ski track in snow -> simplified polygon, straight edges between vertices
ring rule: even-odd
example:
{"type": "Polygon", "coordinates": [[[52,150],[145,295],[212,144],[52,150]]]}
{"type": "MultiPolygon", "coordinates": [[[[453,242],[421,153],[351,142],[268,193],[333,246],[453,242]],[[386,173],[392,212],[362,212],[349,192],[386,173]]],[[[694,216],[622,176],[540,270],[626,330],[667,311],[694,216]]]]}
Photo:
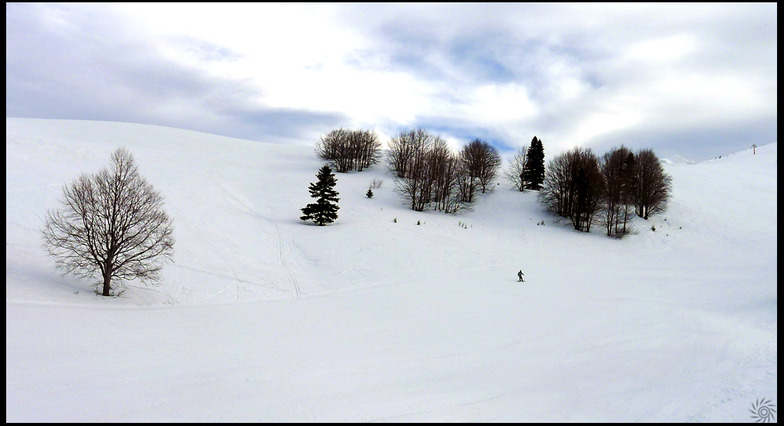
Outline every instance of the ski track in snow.
{"type": "Polygon", "coordinates": [[[273,226],[276,234],[277,254],[277,259],[283,270],[291,289],[294,300],[299,301],[301,298],[301,292],[299,283],[290,269],[286,261],[285,242],[281,234],[279,227],[276,223],[269,221],[273,226]]]}
{"type": "Polygon", "coordinates": [[[241,279],[236,277],[236,274],[233,276],[205,270],[190,266],[175,263],[173,266],[176,267],[208,275],[224,278],[234,279],[238,282],[252,285],[272,290],[276,290],[280,291],[279,287],[272,285],[241,279]]]}
{"type": "MultiPolygon", "coordinates": [[[[227,189],[222,184],[217,184],[222,191],[229,196],[249,213],[271,224],[275,232],[276,240],[276,249],[277,261],[284,273],[286,279],[291,290],[293,300],[297,301],[301,300],[301,293],[300,286],[298,281],[292,272],[286,261],[286,244],[281,233],[278,225],[254,208],[249,205],[235,194],[227,189]]],[[[232,267],[232,272],[236,283],[238,280],[237,278],[232,267]]]]}

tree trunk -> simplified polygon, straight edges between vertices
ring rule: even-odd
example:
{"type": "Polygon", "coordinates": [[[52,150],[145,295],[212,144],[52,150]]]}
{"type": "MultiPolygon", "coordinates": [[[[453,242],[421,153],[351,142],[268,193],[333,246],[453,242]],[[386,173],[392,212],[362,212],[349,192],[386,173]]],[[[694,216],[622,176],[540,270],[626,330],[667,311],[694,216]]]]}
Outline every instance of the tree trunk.
{"type": "Polygon", "coordinates": [[[112,270],[111,265],[106,265],[106,266],[104,270],[104,274],[103,289],[102,296],[110,296],[110,286],[112,270]]]}

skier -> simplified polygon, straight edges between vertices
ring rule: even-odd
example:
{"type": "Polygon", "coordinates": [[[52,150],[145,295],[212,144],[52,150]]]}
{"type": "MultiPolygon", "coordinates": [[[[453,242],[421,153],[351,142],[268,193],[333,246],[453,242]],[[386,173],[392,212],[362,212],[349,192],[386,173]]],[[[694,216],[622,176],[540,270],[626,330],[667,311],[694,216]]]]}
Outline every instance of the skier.
{"type": "Polygon", "coordinates": [[[517,275],[518,275],[518,282],[524,282],[524,275],[522,271],[523,270],[520,270],[517,275]]]}

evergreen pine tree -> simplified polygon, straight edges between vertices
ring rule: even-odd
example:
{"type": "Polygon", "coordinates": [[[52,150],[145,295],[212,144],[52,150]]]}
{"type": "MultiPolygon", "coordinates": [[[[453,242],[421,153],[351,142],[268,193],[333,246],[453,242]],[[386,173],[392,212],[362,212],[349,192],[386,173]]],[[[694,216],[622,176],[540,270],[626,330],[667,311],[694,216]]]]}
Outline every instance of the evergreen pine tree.
{"type": "Polygon", "coordinates": [[[366,197],[368,198],[372,198],[374,194],[373,195],[372,188],[369,188],[367,192],[366,193],[366,197]]]}
{"type": "Polygon", "coordinates": [[[316,174],[318,181],[310,184],[309,189],[312,198],[317,198],[316,203],[312,203],[301,209],[304,215],[299,218],[302,220],[311,220],[320,226],[334,222],[338,217],[337,212],[339,208],[337,204],[340,198],[337,198],[338,192],[334,190],[337,181],[332,171],[328,165],[324,165],[316,174]]]}
{"type": "Polygon", "coordinates": [[[527,155],[527,160],[523,172],[523,178],[526,189],[538,190],[541,189],[545,175],[544,150],[541,140],[534,136],[529,147],[527,155]]]}

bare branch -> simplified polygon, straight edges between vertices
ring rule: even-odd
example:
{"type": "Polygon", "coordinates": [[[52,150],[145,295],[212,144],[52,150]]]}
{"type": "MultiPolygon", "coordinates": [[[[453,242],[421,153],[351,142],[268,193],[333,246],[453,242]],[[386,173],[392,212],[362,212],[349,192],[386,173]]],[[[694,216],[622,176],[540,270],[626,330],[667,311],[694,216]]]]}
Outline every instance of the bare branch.
{"type": "Polygon", "coordinates": [[[46,251],[55,258],[56,265],[67,273],[85,277],[100,275],[103,279],[103,296],[110,295],[111,279],[140,279],[144,281],[156,281],[163,261],[171,260],[174,241],[171,220],[162,209],[163,201],[159,193],[140,175],[132,157],[127,150],[120,148],[111,155],[111,168],[101,170],[92,176],[82,175],[75,181],[64,187],[61,210],[49,211],[42,232],[46,251]]]}

